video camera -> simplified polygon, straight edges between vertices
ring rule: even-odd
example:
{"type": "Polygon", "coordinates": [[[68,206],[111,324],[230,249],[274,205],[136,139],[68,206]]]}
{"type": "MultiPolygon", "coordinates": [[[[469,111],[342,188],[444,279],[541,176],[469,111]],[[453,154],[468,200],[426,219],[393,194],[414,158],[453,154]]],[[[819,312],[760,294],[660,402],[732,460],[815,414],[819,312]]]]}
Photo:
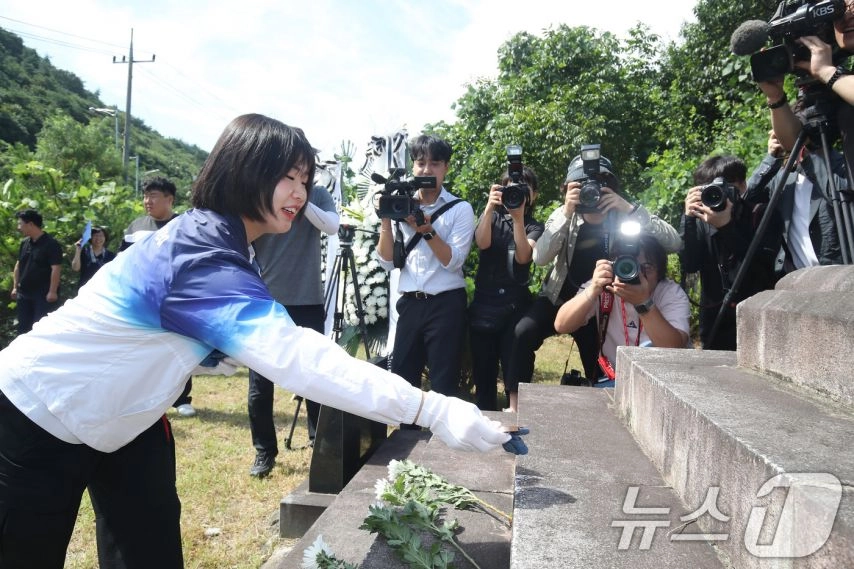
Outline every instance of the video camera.
{"type": "Polygon", "coordinates": [[[377,213],[380,218],[387,218],[393,220],[405,220],[411,215],[415,217],[417,225],[422,225],[426,222],[420,207],[420,202],[412,197],[419,188],[435,188],[438,179],[433,176],[415,176],[404,179],[405,170],[401,168],[395,168],[390,171],[390,178],[386,178],[377,173],[370,175],[373,181],[384,186],[377,204],[377,213]]]}
{"type": "Polygon", "coordinates": [[[727,199],[735,205],[738,194],[737,190],[734,185],[725,181],[723,177],[717,177],[710,183],[701,187],[701,199],[702,203],[714,211],[719,212],[725,210],[727,199]]]}
{"type": "Polygon", "coordinates": [[[512,144],[506,147],[508,167],[508,174],[511,182],[502,188],[502,203],[507,210],[516,209],[522,206],[528,202],[530,193],[528,185],[524,181],[523,177],[522,148],[520,145],[512,144]]]}
{"type": "Polygon", "coordinates": [[[620,281],[629,284],[639,284],[641,269],[638,257],[640,250],[640,241],[641,225],[635,221],[625,221],[621,224],[617,238],[613,240],[610,247],[609,256],[613,258],[612,265],[614,276],[620,279],[620,281]]]}
{"type": "Polygon", "coordinates": [[[808,61],[811,55],[808,49],[794,40],[801,37],[815,35],[830,45],[835,46],[832,27],[832,22],[842,17],[846,9],[845,0],[782,0],[768,23],[756,20],[746,21],[731,35],[731,48],[734,54],[741,55],[752,54],[750,60],[753,79],[758,82],[770,80],[795,71],[794,61],[808,61]],[[767,49],[762,49],[769,38],[774,42],[774,46],[767,49]]]}

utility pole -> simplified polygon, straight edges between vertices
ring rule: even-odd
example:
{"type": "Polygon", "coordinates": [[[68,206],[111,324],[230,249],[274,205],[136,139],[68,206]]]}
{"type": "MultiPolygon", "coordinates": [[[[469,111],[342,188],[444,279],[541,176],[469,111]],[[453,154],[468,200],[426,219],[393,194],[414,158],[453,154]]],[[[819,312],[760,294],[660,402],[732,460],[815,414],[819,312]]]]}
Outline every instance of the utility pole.
{"type": "Polygon", "coordinates": [[[131,114],[132,85],[133,69],[133,63],[155,62],[155,55],[152,55],[151,60],[134,60],[133,51],[133,29],[131,29],[131,37],[128,57],[122,56],[121,61],[117,60],[116,56],[113,56],[113,63],[128,63],[128,76],[125,120],[124,124],[123,161],[123,166],[125,173],[125,180],[127,180],[128,174],[127,170],[128,166],[130,146],[131,114]]]}

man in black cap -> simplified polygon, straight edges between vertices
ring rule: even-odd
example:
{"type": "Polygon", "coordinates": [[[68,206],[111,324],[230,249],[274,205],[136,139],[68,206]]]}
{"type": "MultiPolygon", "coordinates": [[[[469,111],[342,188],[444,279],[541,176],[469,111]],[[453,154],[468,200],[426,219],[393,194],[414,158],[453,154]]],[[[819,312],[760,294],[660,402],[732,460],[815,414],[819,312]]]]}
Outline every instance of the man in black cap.
{"type": "MultiPolygon", "coordinates": [[[[638,222],[644,232],[655,237],[667,252],[677,252],[681,247],[681,238],[674,228],[638,204],[631,203],[619,194],[619,181],[610,160],[604,157],[598,158],[598,174],[593,177],[586,171],[584,161],[580,155],[571,160],[562,189],[564,204],[553,211],[546,223],[544,232],[534,247],[533,260],[539,267],[554,263],[542,286],[540,293],[526,314],[516,326],[516,337],[514,353],[504,378],[509,402],[509,411],[516,411],[518,382],[530,382],[533,372],[536,352],[545,339],[555,334],[554,323],[558,310],[563,303],[574,297],[580,285],[590,279],[598,259],[608,258],[606,233],[612,228],[605,220],[623,221],[629,219],[638,222]],[[600,186],[598,198],[593,199],[586,183],[592,179],[598,181],[600,186]],[[586,198],[582,203],[583,192],[586,198]]],[[[599,345],[595,321],[571,333],[579,350],[586,378],[594,379],[601,375],[597,364],[599,345]]]]}

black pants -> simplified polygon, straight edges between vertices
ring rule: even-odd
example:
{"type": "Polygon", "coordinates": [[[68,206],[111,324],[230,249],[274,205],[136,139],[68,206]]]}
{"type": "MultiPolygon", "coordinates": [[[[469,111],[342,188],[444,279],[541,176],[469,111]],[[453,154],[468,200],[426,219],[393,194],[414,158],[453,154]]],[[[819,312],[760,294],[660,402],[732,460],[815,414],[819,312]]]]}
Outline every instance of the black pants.
{"type": "Polygon", "coordinates": [[[185,385],[184,389],[178,399],[173,403],[173,407],[177,408],[179,406],[185,404],[191,404],[192,398],[190,394],[192,389],[192,376],[189,376],[187,382],[185,385]]]}
{"type": "Polygon", "coordinates": [[[431,389],[444,395],[455,396],[458,390],[461,371],[461,357],[465,332],[467,299],[465,289],[456,289],[423,299],[402,296],[397,303],[398,318],[391,364],[391,371],[405,378],[414,386],[421,388],[421,377],[426,363],[429,373],[431,389]]]}
{"type": "MultiPolygon", "coordinates": [[[[514,334],[515,338],[513,352],[504,374],[505,388],[509,391],[518,391],[518,382],[530,382],[533,375],[536,353],[546,339],[555,335],[554,323],[559,307],[553,304],[547,297],[538,296],[525,314],[516,325],[514,334]]],[[[597,362],[599,346],[595,318],[571,334],[576,342],[586,377],[595,379],[601,375],[597,362]]]]}
{"type": "Polygon", "coordinates": [[[469,336],[473,382],[475,386],[475,402],[480,410],[497,410],[497,379],[499,368],[499,363],[506,382],[507,371],[513,367],[512,359],[515,355],[514,345],[516,341],[515,332],[516,324],[527,311],[531,301],[526,299],[517,301],[518,307],[514,313],[508,320],[503,329],[491,333],[482,330],[470,329],[469,336]]]}
{"type": "Polygon", "coordinates": [[[0,392],[0,533],[0,567],[7,569],[62,569],[84,489],[88,487],[95,514],[100,568],[105,569],[165,568],[178,569],[183,567],[180,525],[180,505],[175,484],[175,448],[169,423],[164,417],[124,447],[112,453],[104,453],[82,444],[69,444],[55,438],[27,418],[0,392]]]}
{"type": "MultiPolygon", "coordinates": [[[[274,385],[271,381],[250,369],[248,392],[248,410],[253,447],[257,450],[274,456],[278,454],[278,448],[275,427],[273,419],[274,385]]],[[[304,306],[285,306],[295,324],[323,333],[325,321],[324,305],[308,305],[304,306]]],[[[305,400],[307,409],[309,437],[313,440],[321,405],[316,402],[305,400]]]]}
{"type": "Polygon", "coordinates": [[[46,300],[46,293],[36,293],[32,294],[18,294],[16,301],[16,314],[18,322],[17,331],[19,335],[30,331],[35,323],[58,306],[58,302],[50,303],[46,300]]]}

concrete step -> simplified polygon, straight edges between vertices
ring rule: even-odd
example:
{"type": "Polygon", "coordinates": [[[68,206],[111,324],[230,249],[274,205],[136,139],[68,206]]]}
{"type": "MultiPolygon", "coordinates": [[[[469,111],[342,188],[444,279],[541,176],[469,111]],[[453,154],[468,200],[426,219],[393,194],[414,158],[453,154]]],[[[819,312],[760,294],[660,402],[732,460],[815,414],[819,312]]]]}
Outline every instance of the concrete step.
{"type": "MultiPolygon", "coordinates": [[[[394,431],[310,527],[288,554],[273,556],[262,569],[300,569],[304,550],[320,535],[339,559],[370,569],[399,569],[405,565],[382,540],[364,530],[358,529],[369,512],[368,507],[375,502],[375,485],[377,480],[387,478],[387,465],[393,459],[408,459],[430,469],[454,483],[467,487],[479,497],[500,510],[508,513],[512,511],[514,456],[502,451],[484,454],[453,451],[426,431],[394,431]]],[[[458,520],[463,530],[457,537],[463,549],[483,568],[504,569],[509,567],[511,532],[503,523],[484,513],[451,510],[447,515],[458,520]]],[[[486,415],[508,424],[514,417],[497,411],[486,415]]],[[[456,567],[466,567],[466,561],[456,553],[456,567]]]]}
{"type": "Polygon", "coordinates": [[[734,352],[619,348],[615,405],[629,429],[665,480],[688,506],[697,507],[716,491],[716,507],[727,520],[707,514],[696,520],[700,531],[728,536],[716,546],[735,568],[854,568],[854,452],[851,447],[854,419],[851,408],[793,384],[737,366],[734,352]],[[781,487],[765,494],[766,483],[778,476],[781,487]],[[794,517],[780,518],[787,498],[793,501],[784,513],[794,517]],[[823,534],[829,532],[825,544],[823,534]]]}
{"type": "Polygon", "coordinates": [[[774,291],[764,291],[738,304],[738,366],[783,378],[854,408],[854,384],[850,371],[854,366],[854,351],[851,338],[854,329],[854,266],[823,266],[796,271],[781,279],[774,291]]]}
{"type": "Polygon", "coordinates": [[[519,394],[519,423],[531,429],[525,439],[531,452],[517,458],[515,499],[511,557],[511,569],[575,568],[696,569],[724,567],[711,544],[691,526],[680,534],[681,516],[697,509],[685,505],[665,481],[635,441],[613,408],[613,389],[521,384],[519,394]],[[671,539],[671,535],[682,535],[684,539],[671,539]]]}

